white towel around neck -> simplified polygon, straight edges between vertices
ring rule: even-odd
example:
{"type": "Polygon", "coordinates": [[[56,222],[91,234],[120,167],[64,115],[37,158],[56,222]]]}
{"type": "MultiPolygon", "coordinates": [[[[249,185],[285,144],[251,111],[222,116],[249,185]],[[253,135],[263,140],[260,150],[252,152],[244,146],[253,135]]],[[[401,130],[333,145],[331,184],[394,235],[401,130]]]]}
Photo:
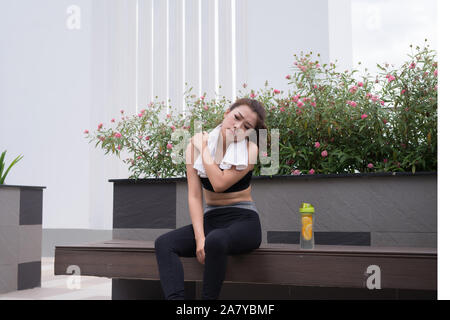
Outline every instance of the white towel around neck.
{"type": "MultiPolygon", "coordinates": [[[[248,165],[248,159],[247,138],[237,142],[230,143],[221,162],[218,166],[222,169],[230,169],[232,165],[235,165],[237,170],[244,170],[248,165]]],[[[219,136],[222,125],[223,124],[219,124],[218,126],[208,133],[208,147],[210,151],[212,159],[214,159],[219,136]]],[[[206,171],[203,165],[202,155],[200,154],[195,161],[193,166],[198,172],[198,176],[206,178],[207,176],[206,171]]]]}

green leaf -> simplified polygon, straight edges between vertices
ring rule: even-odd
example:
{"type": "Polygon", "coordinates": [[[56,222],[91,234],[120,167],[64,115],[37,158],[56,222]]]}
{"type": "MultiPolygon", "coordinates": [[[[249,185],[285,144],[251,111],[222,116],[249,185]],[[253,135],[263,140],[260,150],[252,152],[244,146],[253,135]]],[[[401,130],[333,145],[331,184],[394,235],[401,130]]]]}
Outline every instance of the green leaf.
{"type": "Polygon", "coordinates": [[[342,155],[344,156],[340,157],[340,164],[342,164],[348,159],[350,158],[346,155],[342,155]]]}
{"type": "Polygon", "coordinates": [[[6,177],[11,168],[19,161],[23,158],[23,156],[19,156],[15,158],[10,165],[4,174],[3,177],[0,177],[0,184],[3,184],[6,177]]]}
{"type": "Polygon", "coordinates": [[[0,177],[2,176],[2,172],[4,167],[4,161],[5,155],[7,151],[5,150],[0,157],[0,177]]]}
{"type": "Polygon", "coordinates": [[[386,71],[386,69],[379,64],[377,64],[377,67],[384,71],[386,71]]]}

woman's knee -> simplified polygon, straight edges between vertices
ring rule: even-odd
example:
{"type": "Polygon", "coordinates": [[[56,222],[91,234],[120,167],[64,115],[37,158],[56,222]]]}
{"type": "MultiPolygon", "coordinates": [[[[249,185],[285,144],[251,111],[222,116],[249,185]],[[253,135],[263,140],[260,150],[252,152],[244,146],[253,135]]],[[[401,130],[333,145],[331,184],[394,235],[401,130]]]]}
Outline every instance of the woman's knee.
{"type": "Polygon", "coordinates": [[[227,253],[229,249],[230,245],[230,239],[229,235],[226,231],[218,229],[212,231],[206,236],[205,240],[204,251],[205,249],[205,254],[223,253],[227,253]]]}
{"type": "Polygon", "coordinates": [[[170,238],[171,237],[166,234],[161,234],[163,235],[158,236],[155,241],[154,244],[156,253],[157,252],[165,251],[171,247],[171,242],[172,242],[170,238]]]}

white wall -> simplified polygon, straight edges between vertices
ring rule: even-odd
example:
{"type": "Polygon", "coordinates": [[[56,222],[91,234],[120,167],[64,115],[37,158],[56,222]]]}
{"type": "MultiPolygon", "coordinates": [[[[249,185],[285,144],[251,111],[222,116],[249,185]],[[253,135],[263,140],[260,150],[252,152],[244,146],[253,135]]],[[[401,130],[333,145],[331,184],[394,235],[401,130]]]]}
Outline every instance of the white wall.
{"type": "Polygon", "coordinates": [[[90,164],[89,153],[90,147],[83,138],[82,129],[90,126],[90,110],[92,106],[91,45],[91,1],[43,0],[38,1],[26,0],[4,1],[0,5],[0,151],[7,150],[7,166],[19,153],[25,157],[12,168],[5,182],[12,185],[35,185],[48,187],[44,190],[43,219],[44,227],[63,227],[81,228],[89,226],[89,190],[90,164]],[[77,31],[71,31],[66,28],[66,8],[74,2],[83,8],[82,28],[77,31]]]}
{"type": "Polygon", "coordinates": [[[264,0],[214,1],[176,0],[168,3],[164,0],[39,0],[0,0],[0,151],[7,149],[7,164],[20,153],[25,156],[9,173],[6,184],[45,186],[43,228],[75,228],[112,229],[112,199],[113,185],[107,179],[128,177],[127,168],[120,160],[97,149],[84,138],[83,129],[95,131],[99,122],[109,127],[111,118],[120,119],[120,108],[131,114],[145,106],[154,96],[171,97],[177,107],[182,110],[181,92],[185,80],[198,92],[213,95],[219,83],[223,87],[220,92],[232,101],[244,82],[251,88],[261,88],[267,79],[271,87],[287,90],[287,82],[285,77],[292,69],[295,53],[311,51],[321,54],[324,63],[335,57],[351,66],[351,41],[346,35],[351,34],[350,13],[346,6],[329,5],[329,1],[285,0],[274,1],[264,0]],[[67,9],[72,4],[81,8],[81,30],[67,30],[67,9]],[[185,34],[180,19],[186,11],[185,34]],[[344,21],[341,26],[336,14],[344,21]],[[170,23],[174,18],[178,23],[170,23]]]}

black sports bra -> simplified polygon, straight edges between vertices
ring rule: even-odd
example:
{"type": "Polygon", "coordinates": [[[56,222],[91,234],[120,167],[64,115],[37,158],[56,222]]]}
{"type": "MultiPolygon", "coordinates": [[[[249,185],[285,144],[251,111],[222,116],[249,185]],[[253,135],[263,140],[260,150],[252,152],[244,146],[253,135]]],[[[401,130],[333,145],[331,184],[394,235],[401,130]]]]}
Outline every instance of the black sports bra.
{"type": "MultiPolygon", "coordinates": [[[[243,190],[249,187],[252,176],[252,174],[253,170],[250,170],[243,178],[230,187],[224,191],[222,192],[224,193],[235,192],[243,190]]],[[[208,178],[206,177],[207,178],[200,177],[201,182],[204,188],[210,191],[215,192],[208,178]]],[[[224,170],[220,168],[222,171],[224,170]]]]}

